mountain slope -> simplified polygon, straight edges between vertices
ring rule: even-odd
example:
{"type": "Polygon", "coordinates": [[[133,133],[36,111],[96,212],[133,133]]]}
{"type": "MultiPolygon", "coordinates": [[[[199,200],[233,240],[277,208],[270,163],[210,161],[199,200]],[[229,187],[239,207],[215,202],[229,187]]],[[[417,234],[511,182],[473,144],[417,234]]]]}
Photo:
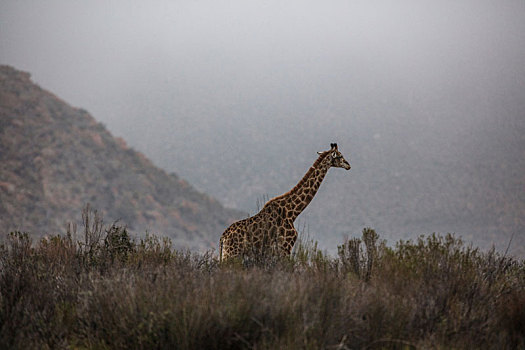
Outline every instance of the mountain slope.
{"type": "Polygon", "coordinates": [[[84,110],[73,108],[55,96],[32,83],[29,75],[7,66],[0,66],[0,227],[2,231],[19,230],[40,234],[63,232],[66,223],[79,217],[81,209],[88,202],[102,213],[107,220],[119,220],[137,233],[148,231],[171,236],[177,245],[193,248],[202,248],[214,245],[223,229],[233,220],[242,217],[242,213],[225,208],[215,200],[198,192],[185,181],[174,174],[169,174],[156,167],[140,153],[128,148],[122,139],[114,138],[106,129],[84,110]]]}

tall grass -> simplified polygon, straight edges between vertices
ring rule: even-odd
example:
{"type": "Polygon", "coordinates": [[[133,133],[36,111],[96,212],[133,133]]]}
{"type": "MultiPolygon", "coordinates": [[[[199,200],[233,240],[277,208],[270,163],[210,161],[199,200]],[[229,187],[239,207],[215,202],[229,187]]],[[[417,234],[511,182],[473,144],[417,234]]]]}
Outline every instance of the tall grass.
{"type": "Polygon", "coordinates": [[[64,236],[53,236],[34,243],[26,233],[12,233],[0,247],[0,348],[96,348],[247,349],[408,349],[412,348],[513,349],[525,347],[525,266],[523,261],[503,256],[494,251],[484,252],[465,245],[453,235],[420,237],[417,241],[398,242],[392,249],[371,229],[365,229],[361,238],[347,241],[340,248],[336,259],[325,255],[310,241],[299,243],[292,258],[267,263],[261,261],[248,267],[233,263],[220,265],[212,253],[198,254],[173,250],[169,240],[150,235],[142,239],[132,239],[125,228],[117,225],[103,226],[100,219],[87,209],[80,239],[73,228],[64,236]]]}

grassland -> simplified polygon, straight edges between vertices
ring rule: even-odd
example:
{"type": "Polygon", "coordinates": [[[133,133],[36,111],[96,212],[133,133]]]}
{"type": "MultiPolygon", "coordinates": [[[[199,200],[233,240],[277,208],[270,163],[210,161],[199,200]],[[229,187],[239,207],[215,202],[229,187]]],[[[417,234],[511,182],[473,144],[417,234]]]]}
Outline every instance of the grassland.
{"type": "Polygon", "coordinates": [[[182,349],[514,349],[525,347],[525,266],[523,261],[492,251],[484,252],[463,244],[460,239],[451,235],[432,235],[387,246],[372,229],[364,229],[361,238],[350,240],[341,245],[337,257],[328,257],[310,241],[301,241],[290,259],[261,258],[220,264],[212,252],[201,254],[173,250],[169,240],[150,235],[141,239],[132,239],[125,228],[114,224],[105,227],[94,212],[84,211],[84,226],[78,230],[72,226],[66,235],[48,237],[34,243],[26,233],[12,232],[0,247],[0,348],[29,349],[112,349],[116,348],[147,349],[161,348],[182,349]]]}

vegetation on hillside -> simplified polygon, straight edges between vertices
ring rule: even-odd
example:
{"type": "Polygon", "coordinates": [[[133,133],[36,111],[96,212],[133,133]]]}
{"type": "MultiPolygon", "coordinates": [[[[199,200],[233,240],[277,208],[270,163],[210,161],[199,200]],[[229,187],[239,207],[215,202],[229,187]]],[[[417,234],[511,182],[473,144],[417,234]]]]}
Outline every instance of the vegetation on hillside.
{"type": "Polygon", "coordinates": [[[525,262],[493,251],[484,252],[462,244],[461,240],[451,235],[421,237],[415,241],[401,241],[389,248],[372,229],[364,229],[361,238],[349,240],[339,247],[337,258],[326,256],[312,241],[300,242],[291,258],[238,261],[220,264],[213,253],[198,254],[173,250],[169,240],[150,235],[139,239],[131,238],[125,227],[116,224],[104,226],[97,214],[86,209],[83,214],[83,227],[70,227],[68,234],[48,237],[34,243],[26,233],[12,232],[0,247],[0,348],[98,348],[255,349],[408,349],[416,348],[512,349],[525,347],[525,262]]]}

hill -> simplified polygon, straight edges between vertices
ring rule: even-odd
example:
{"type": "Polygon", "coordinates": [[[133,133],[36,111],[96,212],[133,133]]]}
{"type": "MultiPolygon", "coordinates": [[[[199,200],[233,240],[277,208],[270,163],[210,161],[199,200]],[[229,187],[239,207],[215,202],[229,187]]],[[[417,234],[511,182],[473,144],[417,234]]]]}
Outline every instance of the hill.
{"type": "Polygon", "coordinates": [[[140,233],[148,231],[170,236],[176,245],[196,249],[213,247],[222,231],[231,221],[244,216],[241,212],[225,208],[216,200],[195,190],[189,183],[175,174],[169,174],[155,166],[142,154],[127,146],[124,140],[114,137],[85,110],[74,108],[32,82],[28,73],[18,71],[8,66],[0,66],[0,227],[2,231],[22,230],[35,234],[56,234],[64,231],[66,223],[80,217],[81,208],[87,203],[98,209],[107,220],[119,220],[133,232],[140,233]]]}

